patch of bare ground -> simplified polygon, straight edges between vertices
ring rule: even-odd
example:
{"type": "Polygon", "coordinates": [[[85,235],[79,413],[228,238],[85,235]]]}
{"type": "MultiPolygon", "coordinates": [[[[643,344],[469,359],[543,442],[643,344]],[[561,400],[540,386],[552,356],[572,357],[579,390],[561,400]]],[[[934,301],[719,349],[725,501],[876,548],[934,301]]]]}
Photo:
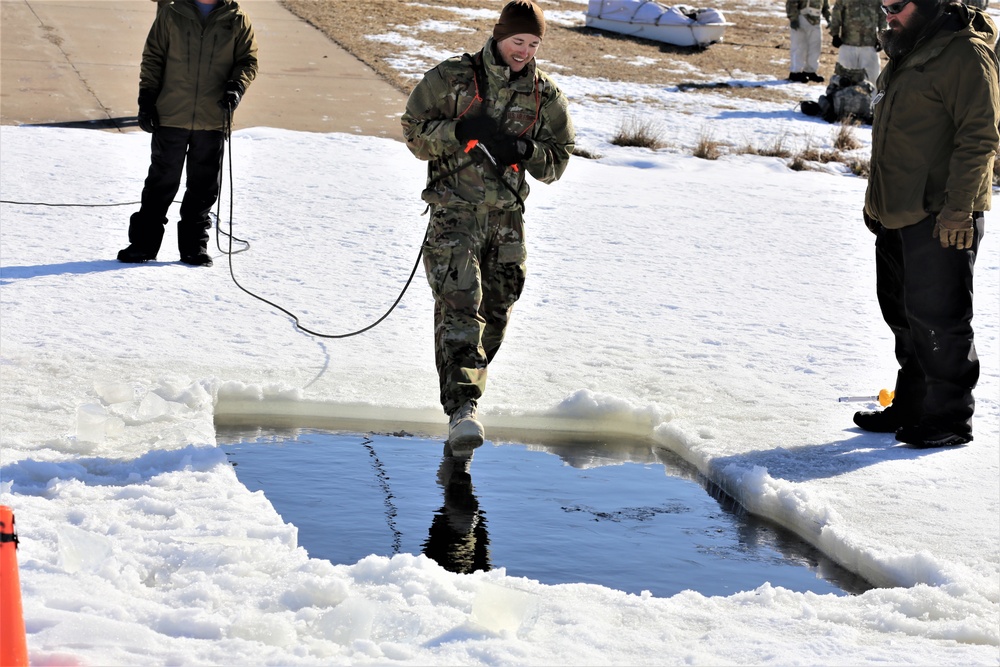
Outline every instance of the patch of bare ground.
{"type": "MultiPolygon", "coordinates": [[[[749,4],[735,0],[722,0],[708,5],[721,10],[730,23],[723,41],[702,49],[679,47],[584,27],[585,3],[566,0],[539,0],[548,20],[547,33],[537,57],[549,73],[675,87],[695,93],[707,91],[766,101],[788,102],[790,97],[783,87],[788,73],[789,35],[782,7],[771,9],[764,3],[749,4]]],[[[480,50],[507,0],[280,0],[290,11],[312,24],[402,92],[408,93],[417,81],[392,65],[404,58],[410,71],[427,71],[446,56],[480,50]],[[407,49],[403,40],[419,41],[421,49],[407,49]]],[[[827,44],[821,57],[821,73],[830,73],[836,58],[835,50],[827,44]]],[[[816,86],[816,97],[823,92],[823,86],[816,86]]]]}

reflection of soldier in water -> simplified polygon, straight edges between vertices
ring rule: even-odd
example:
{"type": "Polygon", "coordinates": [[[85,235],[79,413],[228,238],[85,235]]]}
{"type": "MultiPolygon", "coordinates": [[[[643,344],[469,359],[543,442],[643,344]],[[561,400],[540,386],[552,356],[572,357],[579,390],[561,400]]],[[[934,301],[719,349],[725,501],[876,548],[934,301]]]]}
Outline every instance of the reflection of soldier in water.
{"type": "Polygon", "coordinates": [[[449,571],[460,573],[469,573],[479,570],[488,571],[491,567],[489,557],[489,542],[485,515],[479,508],[469,471],[471,459],[445,456],[439,469],[438,480],[444,491],[444,504],[434,517],[426,540],[423,545],[423,553],[449,571]]]}

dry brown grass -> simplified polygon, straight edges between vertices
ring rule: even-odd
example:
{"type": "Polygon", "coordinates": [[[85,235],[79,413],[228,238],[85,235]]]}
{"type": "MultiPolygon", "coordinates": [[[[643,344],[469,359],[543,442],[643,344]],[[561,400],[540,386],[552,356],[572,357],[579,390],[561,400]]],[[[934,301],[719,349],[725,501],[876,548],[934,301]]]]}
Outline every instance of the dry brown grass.
{"type": "Polygon", "coordinates": [[[853,157],[844,158],[844,162],[854,175],[867,179],[870,173],[870,162],[869,158],[853,157]]]}
{"type": "Polygon", "coordinates": [[[723,148],[725,144],[715,139],[710,130],[705,129],[701,134],[692,154],[698,158],[710,160],[715,160],[723,155],[723,148]]]}
{"type": "Polygon", "coordinates": [[[610,143],[619,146],[639,147],[655,150],[661,148],[665,145],[663,138],[663,129],[659,122],[649,117],[643,118],[633,115],[623,119],[616,134],[611,138],[610,143]]]}
{"type": "Polygon", "coordinates": [[[857,137],[855,133],[855,129],[859,124],[855,121],[845,120],[840,123],[834,133],[833,142],[833,146],[836,150],[843,151],[851,151],[861,148],[863,144],[857,137]]]}
{"type": "MultiPolygon", "coordinates": [[[[782,12],[762,17],[737,0],[723,0],[711,3],[736,25],[727,28],[724,42],[703,49],[685,48],[590,29],[582,26],[570,27],[557,24],[550,18],[558,12],[578,12],[582,20],[586,5],[565,0],[545,0],[543,7],[549,19],[547,35],[537,57],[545,70],[552,73],[665,86],[678,86],[693,93],[703,90],[762,100],[788,101],[787,95],[773,85],[758,87],[720,87],[712,82],[766,78],[783,81],[788,73],[789,35],[782,12]]],[[[392,59],[401,56],[399,44],[365,38],[392,32],[425,43],[427,53],[456,54],[478,50],[485,41],[506,0],[422,0],[416,3],[405,0],[280,0],[292,12],[307,20],[405,94],[416,83],[391,66],[392,59]],[[446,32],[434,31],[428,21],[447,22],[457,28],[446,32]],[[463,15],[451,10],[466,10],[463,15]]],[[[832,69],[837,53],[827,44],[821,57],[821,70],[832,69]]],[[[442,58],[428,55],[415,69],[429,69],[442,58]]]]}
{"type": "Polygon", "coordinates": [[[750,140],[738,151],[739,153],[770,157],[786,158],[791,156],[792,152],[786,145],[787,136],[781,135],[772,140],[770,144],[759,145],[750,140]]]}

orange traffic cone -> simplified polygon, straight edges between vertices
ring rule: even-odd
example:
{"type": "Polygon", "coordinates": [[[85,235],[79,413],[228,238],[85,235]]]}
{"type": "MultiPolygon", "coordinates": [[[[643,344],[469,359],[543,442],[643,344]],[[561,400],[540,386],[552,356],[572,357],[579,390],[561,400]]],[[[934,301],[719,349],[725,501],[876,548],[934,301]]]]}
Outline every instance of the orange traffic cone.
{"type": "Polygon", "coordinates": [[[18,541],[14,525],[14,516],[11,507],[0,505],[0,667],[28,667],[26,638],[16,553],[18,541]]]}

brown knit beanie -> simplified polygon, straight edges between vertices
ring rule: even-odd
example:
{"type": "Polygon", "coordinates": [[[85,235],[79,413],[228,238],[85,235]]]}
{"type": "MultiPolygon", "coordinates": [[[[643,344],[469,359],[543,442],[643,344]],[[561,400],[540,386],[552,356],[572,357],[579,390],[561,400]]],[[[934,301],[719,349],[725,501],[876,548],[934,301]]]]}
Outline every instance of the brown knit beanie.
{"type": "Polygon", "coordinates": [[[520,34],[530,34],[542,38],[545,31],[545,21],[542,10],[532,0],[511,0],[502,11],[500,17],[493,30],[494,41],[499,42],[513,35],[520,34]]]}

